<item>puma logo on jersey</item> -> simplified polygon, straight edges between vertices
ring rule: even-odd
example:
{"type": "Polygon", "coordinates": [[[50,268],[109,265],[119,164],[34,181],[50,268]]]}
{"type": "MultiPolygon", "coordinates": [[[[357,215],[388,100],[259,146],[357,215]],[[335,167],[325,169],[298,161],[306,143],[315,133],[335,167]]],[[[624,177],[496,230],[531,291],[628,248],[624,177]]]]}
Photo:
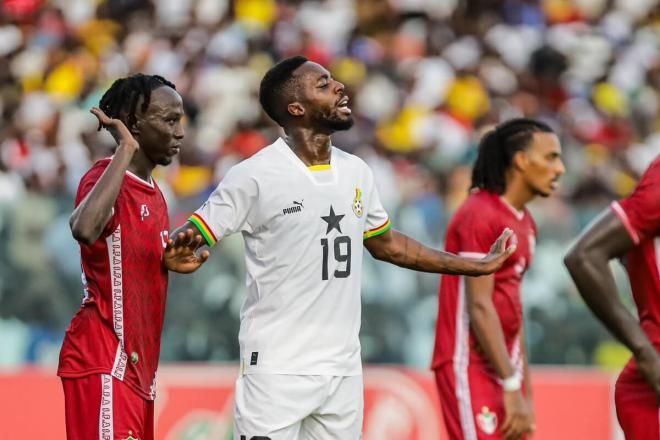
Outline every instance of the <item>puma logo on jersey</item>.
{"type": "Polygon", "coordinates": [[[142,203],[140,212],[141,218],[141,220],[144,221],[144,218],[149,216],[149,210],[147,205],[142,203]]]}
{"type": "Polygon", "coordinates": [[[301,212],[304,207],[303,204],[304,199],[303,198],[300,202],[294,201],[292,202],[293,204],[294,205],[283,209],[282,211],[284,215],[291,214],[299,212],[301,212]]]}

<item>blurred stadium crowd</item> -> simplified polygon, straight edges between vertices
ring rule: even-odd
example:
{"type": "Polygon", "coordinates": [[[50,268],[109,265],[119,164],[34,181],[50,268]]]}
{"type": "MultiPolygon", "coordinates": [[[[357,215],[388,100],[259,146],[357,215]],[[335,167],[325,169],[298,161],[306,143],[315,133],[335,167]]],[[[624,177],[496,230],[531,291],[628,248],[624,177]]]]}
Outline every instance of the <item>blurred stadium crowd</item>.
{"type": "MultiPolygon", "coordinates": [[[[187,132],[179,163],[157,170],[159,183],[168,197],[173,228],[185,220],[205,199],[230,166],[259,150],[279,136],[279,129],[261,112],[256,95],[262,74],[278,59],[300,53],[328,68],[347,87],[356,124],[350,131],[336,134],[333,143],[364,158],[374,170],[381,197],[396,227],[425,242],[441,247],[446,223],[467,192],[478,135],[494,123],[518,115],[542,119],[556,129],[563,143],[567,171],[559,194],[532,206],[540,231],[535,260],[524,287],[529,346],[534,363],[619,364],[625,355],[591,317],[575,293],[560,260],[570,241],[603,206],[631,191],[639,174],[660,150],[660,10],[657,0],[343,0],[277,2],[273,0],[5,0],[1,5],[0,40],[0,365],[54,364],[64,330],[82,299],[78,248],[67,227],[77,183],[94,160],[111,154],[113,143],[88,111],[114,79],[137,71],[160,74],[174,82],[185,100],[187,132]]],[[[242,238],[233,236],[220,244],[203,270],[190,277],[172,276],[162,353],[164,361],[233,360],[237,354],[238,315],[244,292],[242,238]]],[[[426,367],[432,350],[438,278],[376,263],[367,256],[363,276],[363,359],[426,367]]]]}

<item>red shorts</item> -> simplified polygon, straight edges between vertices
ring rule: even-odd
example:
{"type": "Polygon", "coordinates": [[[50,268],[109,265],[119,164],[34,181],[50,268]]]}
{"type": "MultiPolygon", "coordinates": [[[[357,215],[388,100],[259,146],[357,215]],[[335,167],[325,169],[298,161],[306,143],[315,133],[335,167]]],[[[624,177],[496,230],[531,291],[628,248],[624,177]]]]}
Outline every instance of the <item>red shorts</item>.
{"type": "Polygon", "coordinates": [[[67,440],[123,440],[132,438],[136,440],[154,440],[154,403],[141,397],[122,382],[109,375],[103,374],[94,374],[80,378],[62,378],[65,401],[65,416],[67,440]]]}
{"type": "Polygon", "coordinates": [[[498,382],[496,376],[483,365],[469,365],[467,369],[455,372],[453,363],[448,363],[434,371],[438,393],[448,434],[451,440],[499,440],[504,439],[499,429],[505,418],[502,387],[498,382]]]}
{"type": "Polygon", "coordinates": [[[660,410],[656,396],[651,387],[646,383],[637,370],[634,359],[631,359],[620,374],[615,386],[615,401],[618,420],[625,434],[626,440],[660,440],[660,410]]]}

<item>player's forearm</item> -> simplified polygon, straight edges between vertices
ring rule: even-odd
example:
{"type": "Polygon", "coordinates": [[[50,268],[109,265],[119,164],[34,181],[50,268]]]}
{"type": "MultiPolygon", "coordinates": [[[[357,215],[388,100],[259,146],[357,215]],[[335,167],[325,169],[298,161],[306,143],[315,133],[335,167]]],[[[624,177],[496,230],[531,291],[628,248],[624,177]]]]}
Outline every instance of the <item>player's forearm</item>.
{"type": "Polygon", "coordinates": [[[635,318],[620,301],[613,275],[609,267],[609,258],[605,255],[600,254],[597,250],[585,250],[575,249],[565,257],[565,263],[575,283],[580,294],[587,305],[593,312],[618,339],[632,351],[635,356],[643,355],[646,350],[654,350],[653,346],[635,318]]]}
{"type": "Polygon", "coordinates": [[[494,367],[499,377],[503,379],[511,377],[515,372],[507,350],[504,335],[498,315],[492,301],[486,300],[481,301],[469,304],[468,311],[472,328],[478,342],[486,357],[494,367]]]}
{"type": "Polygon", "coordinates": [[[364,244],[374,258],[394,264],[401,267],[424,272],[476,276],[484,274],[484,265],[481,261],[461,257],[454,254],[433,249],[425,246],[419,242],[397,231],[391,230],[391,239],[381,242],[377,242],[378,237],[370,239],[364,244]]]}
{"type": "Polygon", "coordinates": [[[98,239],[112,214],[112,210],[117,198],[126,172],[135,152],[132,148],[119,145],[113,159],[89,193],[73,212],[69,222],[73,237],[80,242],[87,244],[92,244],[98,239]]]}

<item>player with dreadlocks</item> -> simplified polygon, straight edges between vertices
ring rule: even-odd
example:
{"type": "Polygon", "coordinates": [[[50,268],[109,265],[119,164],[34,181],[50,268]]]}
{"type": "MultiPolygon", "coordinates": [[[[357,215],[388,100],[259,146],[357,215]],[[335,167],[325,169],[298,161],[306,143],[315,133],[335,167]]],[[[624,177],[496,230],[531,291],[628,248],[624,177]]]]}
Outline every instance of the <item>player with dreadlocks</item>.
{"type": "Polygon", "coordinates": [[[184,133],[182,121],[184,114],[182,100],[174,85],[160,76],[138,74],[115,81],[102,97],[99,108],[91,109],[102,127],[108,129],[118,144],[114,156],[96,162],[81,179],[70,224],[73,237],[80,243],[84,294],[82,305],[67,330],[61,351],[58,372],[64,387],[67,439],[153,439],[155,384],[168,281],[168,271],[163,264],[165,260],[173,270],[188,272],[198,267],[206,260],[208,252],[198,256],[183,255],[171,246],[167,246],[169,226],[167,207],[161,191],[151,175],[156,165],[168,165],[180,150],[184,133]]]}
{"type": "Polygon", "coordinates": [[[449,435],[452,440],[518,439],[534,430],[529,379],[525,352],[520,289],[522,279],[532,260],[537,227],[525,206],[537,196],[548,197],[557,187],[559,177],[565,172],[561,157],[561,148],[557,137],[547,125],[530,119],[514,119],[500,125],[486,134],[481,141],[472,177],[472,192],[454,216],[447,230],[446,251],[465,256],[479,257],[486,254],[494,237],[504,228],[513,229],[512,244],[516,245],[516,251],[495,274],[478,277],[444,275],[441,281],[435,349],[432,365],[449,435]]]}

